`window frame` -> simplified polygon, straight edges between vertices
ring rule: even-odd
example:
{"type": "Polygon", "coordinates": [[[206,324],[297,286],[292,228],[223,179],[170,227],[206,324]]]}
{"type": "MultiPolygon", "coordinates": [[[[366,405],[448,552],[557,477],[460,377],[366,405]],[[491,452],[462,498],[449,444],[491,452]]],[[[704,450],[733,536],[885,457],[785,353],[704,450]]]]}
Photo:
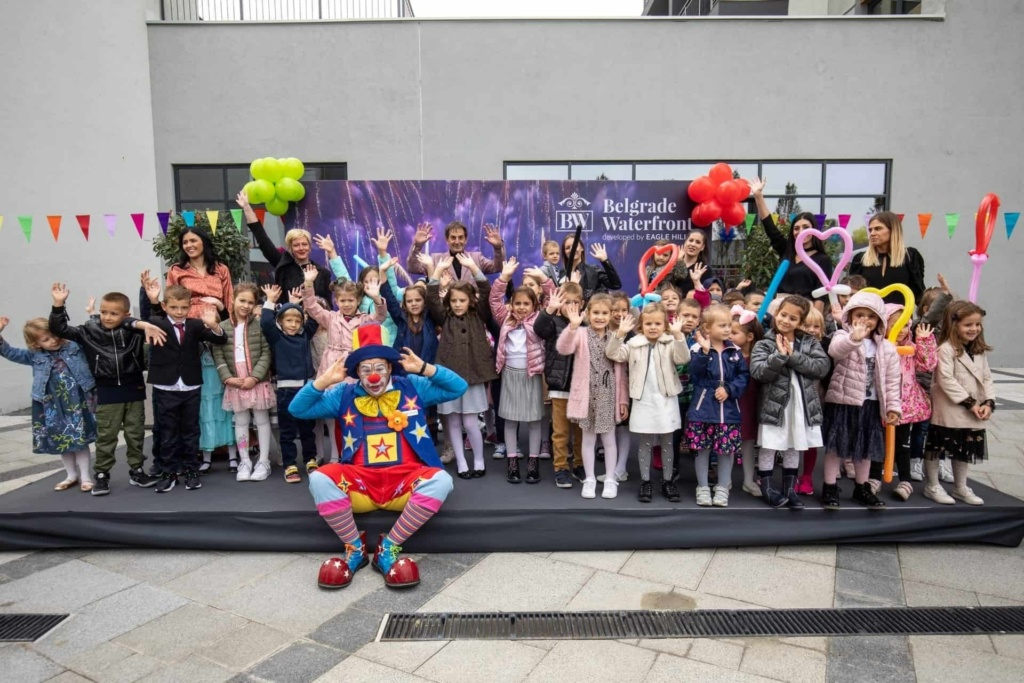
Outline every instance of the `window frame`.
{"type": "MultiPolygon", "coordinates": [[[[181,212],[181,206],[183,202],[194,204],[207,202],[211,205],[206,208],[229,209],[234,208],[234,196],[228,182],[228,174],[229,170],[249,169],[250,163],[183,163],[181,164],[172,164],[172,168],[174,188],[174,208],[176,212],[181,212]],[[181,172],[189,170],[220,170],[224,193],[224,199],[210,198],[193,198],[181,199],[181,172]]],[[[303,164],[307,170],[311,168],[340,170],[344,180],[348,179],[347,162],[311,162],[303,164]]]]}

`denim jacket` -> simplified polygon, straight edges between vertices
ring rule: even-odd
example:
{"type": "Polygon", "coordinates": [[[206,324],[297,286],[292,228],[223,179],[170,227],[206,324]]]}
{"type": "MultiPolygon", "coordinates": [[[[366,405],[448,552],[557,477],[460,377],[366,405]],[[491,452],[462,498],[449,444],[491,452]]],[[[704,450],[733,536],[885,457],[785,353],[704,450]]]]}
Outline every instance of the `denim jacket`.
{"type": "Polygon", "coordinates": [[[97,385],[89,369],[87,360],[83,351],[77,343],[68,340],[57,352],[35,351],[13,347],[5,340],[0,337],[0,356],[19,364],[33,366],[33,376],[31,398],[35,401],[42,401],[47,393],[46,387],[56,358],[63,359],[76,381],[85,392],[92,391],[97,385]]]}

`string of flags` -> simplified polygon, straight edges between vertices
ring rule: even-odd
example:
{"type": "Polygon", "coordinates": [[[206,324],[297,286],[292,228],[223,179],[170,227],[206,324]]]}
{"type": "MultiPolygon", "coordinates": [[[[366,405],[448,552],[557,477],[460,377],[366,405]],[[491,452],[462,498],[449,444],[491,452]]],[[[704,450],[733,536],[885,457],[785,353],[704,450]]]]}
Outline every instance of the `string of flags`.
{"type": "MultiPolygon", "coordinates": [[[[1007,239],[1011,238],[1020,216],[1020,211],[1003,213],[1007,239]]],[[[951,240],[960,221],[960,213],[946,213],[945,216],[948,236],[951,240]]],[[[934,214],[928,213],[918,213],[917,218],[921,236],[925,237],[934,214]]],[[[838,214],[837,219],[838,224],[842,229],[847,229],[851,218],[851,214],[838,214]]],[[[757,218],[756,214],[751,213],[746,215],[745,223],[746,233],[749,234],[757,218]]],[[[815,214],[819,226],[824,227],[828,216],[824,214],[815,214]]],[[[789,223],[793,222],[797,214],[792,212],[789,216],[789,223]]],[[[779,213],[773,213],[772,217],[777,224],[779,220],[779,213]]],[[[865,224],[869,223],[871,215],[867,213],[864,217],[865,224]]],[[[902,224],[905,217],[903,213],[897,214],[902,224]]]]}
{"type": "MultiPolygon", "coordinates": [[[[20,215],[16,217],[27,242],[31,241],[35,218],[31,215],[20,215]]],[[[60,214],[46,215],[48,226],[55,242],[58,241],[64,217],[60,214]]],[[[92,214],[76,214],[75,218],[85,239],[89,241],[92,222],[92,214]]],[[[129,213],[133,227],[141,239],[145,231],[146,213],[129,213]]],[[[118,224],[118,215],[114,213],[106,213],[102,215],[108,235],[114,237],[118,224]]],[[[166,235],[172,211],[156,212],[157,222],[163,235],[166,235]]],[[[216,233],[221,210],[209,210],[203,211],[214,233],[216,233]]],[[[236,229],[241,231],[244,224],[242,209],[230,209],[230,213],[236,229]]],[[[181,211],[180,214],[188,227],[194,227],[197,211],[181,211]]],[[[266,208],[254,208],[260,223],[264,220],[266,208]]],[[[5,216],[0,215],[0,231],[2,231],[5,216]]]]}

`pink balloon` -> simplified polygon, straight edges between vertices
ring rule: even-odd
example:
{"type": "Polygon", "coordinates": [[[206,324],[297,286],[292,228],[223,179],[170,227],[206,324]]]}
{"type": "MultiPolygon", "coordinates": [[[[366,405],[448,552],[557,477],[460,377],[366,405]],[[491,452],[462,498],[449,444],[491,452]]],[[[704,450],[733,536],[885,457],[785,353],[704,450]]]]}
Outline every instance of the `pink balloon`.
{"type": "Polygon", "coordinates": [[[854,249],[852,237],[848,231],[839,227],[833,227],[823,232],[816,229],[805,229],[800,232],[796,241],[796,251],[802,263],[815,273],[826,292],[830,292],[838,283],[843,272],[852,260],[854,249]],[[819,237],[823,242],[833,236],[840,236],[845,246],[838,262],[834,268],[831,278],[827,277],[820,265],[808,256],[804,247],[804,243],[808,237],[819,237]]]}

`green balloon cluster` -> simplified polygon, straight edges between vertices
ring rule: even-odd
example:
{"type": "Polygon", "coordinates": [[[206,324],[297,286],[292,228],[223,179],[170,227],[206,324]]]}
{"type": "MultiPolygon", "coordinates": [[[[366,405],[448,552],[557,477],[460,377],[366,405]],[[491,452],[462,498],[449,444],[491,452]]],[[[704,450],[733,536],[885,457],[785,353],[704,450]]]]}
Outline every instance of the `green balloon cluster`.
{"type": "Polygon", "coordinates": [[[299,181],[304,173],[304,164],[298,158],[282,158],[278,159],[267,157],[254,160],[250,166],[250,172],[254,180],[247,182],[243,189],[251,204],[264,204],[267,211],[278,216],[282,215],[287,211],[289,202],[299,201],[305,197],[305,189],[299,181]]]}

